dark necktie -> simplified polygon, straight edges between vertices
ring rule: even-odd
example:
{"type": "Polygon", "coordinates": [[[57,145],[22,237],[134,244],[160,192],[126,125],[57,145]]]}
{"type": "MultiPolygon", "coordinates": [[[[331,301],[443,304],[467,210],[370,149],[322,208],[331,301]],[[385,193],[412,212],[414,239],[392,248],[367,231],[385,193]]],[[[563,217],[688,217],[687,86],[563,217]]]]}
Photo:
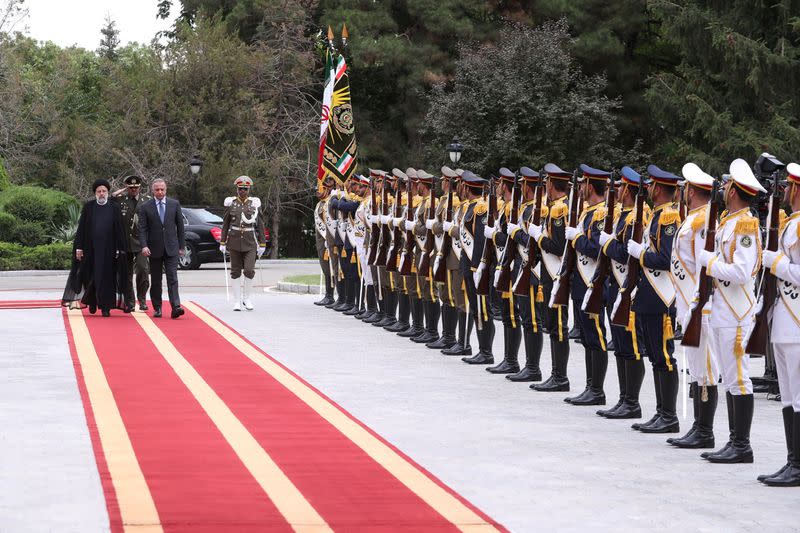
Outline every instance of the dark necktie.
{"type": "Polygon", "coordinates": [[[159,216],[163,226],[165,215],[165,209],[164,202],[163,200],[158,202],[158,206],[159,216]]]}

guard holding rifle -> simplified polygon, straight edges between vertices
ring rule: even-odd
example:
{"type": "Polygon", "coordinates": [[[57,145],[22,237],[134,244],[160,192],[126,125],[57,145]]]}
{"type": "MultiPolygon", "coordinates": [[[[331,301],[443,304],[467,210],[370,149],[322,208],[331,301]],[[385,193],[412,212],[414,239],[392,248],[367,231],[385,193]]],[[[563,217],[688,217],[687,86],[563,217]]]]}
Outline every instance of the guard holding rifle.
{"type": "Polygon", "coordinates": [[[438,326],[440,314],[440,306],[435,294],[431,271],[431,263],[429,253],[431,244],[427,240],[431,236],[426,225],[426,221],[430,213],[431,204],[436,202],[432,193],[434,176],[420,168],[417,172],[417,195],[420,199],[414,212],[414,216],[411,228],[415,242],[414,249],[414,268],[416,272],[416,277],[421,296],[425,327],[424,332],[410,339],[414,342],[426,344],[435,342],[439,339],[438,326]],[[423,261],[423,257],[427,255],[427,260],[423,261]]]}

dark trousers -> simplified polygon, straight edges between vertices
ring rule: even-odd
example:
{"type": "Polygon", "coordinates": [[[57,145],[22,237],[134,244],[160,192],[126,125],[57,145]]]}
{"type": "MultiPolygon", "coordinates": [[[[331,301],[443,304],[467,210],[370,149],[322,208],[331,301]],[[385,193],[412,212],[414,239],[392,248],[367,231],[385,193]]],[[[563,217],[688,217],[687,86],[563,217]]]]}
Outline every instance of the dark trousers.
{"type": "Polygon", "coordinates": [[[525,333],[530,334],[541,331],[543,308],[541,302],[536,302],[537,286],[532,285],[527,296],[515,296],[518,312],[519,320],[523,328],[525,333]]]}
{"type": "Polygon", "coordinates": [[[590,317],[587,313],[581,310],[582,302],[586,291],[584,290],[573,295],[572,301],[575,311],[575,317],[579,325],[581,332],[581,341],[583,345],[587,350],[606,351],[605,328],[605,313],[599,315],[590,317]]]}
{"type": "Polygon", "coordinates": [[[674,306],[665,314],[649,314],[635,313],[636,321],[641,330],[642,335],[641,340],[654,369],[664,371],[677,371],[676,360],[674,356],[674,341],[671,331],[675,321],[675,308],[674,306]]]}
{"type": "Polygon", "coordinates": [[[177,274],[178,264],[178,256],[168,256],[156,257],[150,256],[149,261],[150,265],[151,281],[150,295],[154,308],[160,308],[162,304],[162,273],[166,273],[168,293],[170,304],[173,308],[180,306],[180,300],[178,292],[178,278],[177,274]]]}
{"type": "Polygon", "coordinates": [[[137,298],[140,300],[146,299],[148,290],[150,286],[149,274],[150,276],[148,258],[144,256],[139,252],[127,253],[128,267],[128,278],[125,293],[125,300],[127,305],[133,307],[137,298]],[[136,290],[134,295],[134,278],[136,290]]]}
{"type": "Polygon", "coordinates": [[[541,314],[542,322],[548,328],[551,341],[568,341],[568,306],[549,307],[550,300],[553,287],[553,282],[545,282],[541,284],[543,291],[543,305],[545,312],[541,314]]]}

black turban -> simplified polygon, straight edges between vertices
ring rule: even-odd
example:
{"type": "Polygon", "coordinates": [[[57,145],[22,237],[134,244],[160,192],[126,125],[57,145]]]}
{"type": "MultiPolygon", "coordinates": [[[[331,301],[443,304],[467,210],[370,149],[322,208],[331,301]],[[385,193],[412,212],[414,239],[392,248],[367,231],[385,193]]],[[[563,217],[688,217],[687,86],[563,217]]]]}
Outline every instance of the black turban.
{"type": "Polygon", "coordinates": [[[101,178],[94,181],[92,189],[93,189],[93,192],[96,192],[97,188],[101,186],[105,186],[110,192],[111,186],[108,180],[101,178]]]}

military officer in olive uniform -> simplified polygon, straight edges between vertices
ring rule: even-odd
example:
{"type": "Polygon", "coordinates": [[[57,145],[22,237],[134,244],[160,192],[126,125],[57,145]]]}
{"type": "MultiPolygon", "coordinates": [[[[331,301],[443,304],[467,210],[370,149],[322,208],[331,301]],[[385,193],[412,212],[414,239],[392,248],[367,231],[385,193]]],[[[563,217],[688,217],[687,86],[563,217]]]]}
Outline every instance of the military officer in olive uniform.
{"type": "Polygon", "coordinates": [[[255,275],[255,260],[265,252],[265,238],[264,223],[259,211],[261,204],[259,199],[249,195],[254,180],[247,176],[240,176],[234,181],[237,188],[237,196],[226,198],[224,203],[226,210],[223,219],[223,224],[220,243],[220,250],[223,254],[227,251],[230,255],[232,287],[234,295],[234,311],[241,311],[243,305],[248,310],[253,310],[253,305],[250,299],[253,279],[255,275]],[[240,283],[239,279],[244,272],[243,287],[240,283]]]}
{"type": "Polygon", "coordinates": [[[118,203],[121,212],[124,230],[126,234],[129,248],[127,256],[128,262],[128,281],[125,291],[125,308],[129,311],[133,310],[137,297],[139,304],[139,308],[142,312],[148,309],[146,301],[148,291],[150,286],[149,275],[149,260],[141,254],[142,247],[139,240],[138,225],[138,208],[143,202],[150,200],[148,196],[140,194],[142,178],[135,175],[129,175],[124,180],[125,189],[119,189],[112,194],[112,198],[118,203]],[[133,277],[136,282],[136,290],[134,295],[133,277]]]}

